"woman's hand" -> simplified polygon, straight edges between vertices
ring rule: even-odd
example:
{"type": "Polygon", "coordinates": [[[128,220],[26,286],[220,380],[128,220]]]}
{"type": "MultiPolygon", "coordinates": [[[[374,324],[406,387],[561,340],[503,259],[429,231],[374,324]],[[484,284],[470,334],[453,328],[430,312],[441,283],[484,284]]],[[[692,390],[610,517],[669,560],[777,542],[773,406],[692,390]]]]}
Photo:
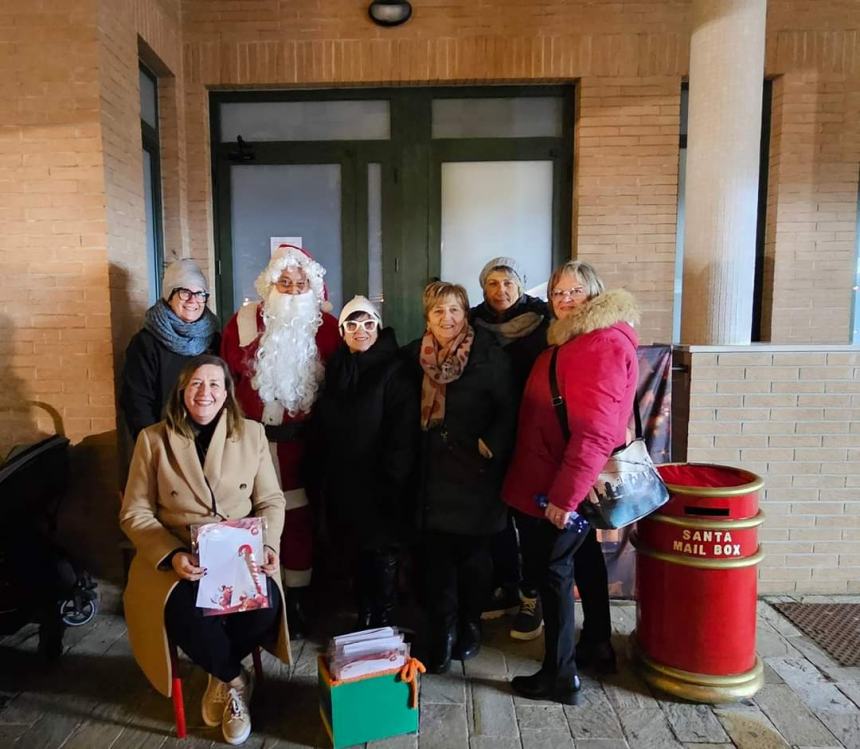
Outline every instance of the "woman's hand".
{"type": "Polygon", "coordinates": [[[484,439],[478,438],[478,449],[480,454],[486,459],[492,459],[493,453],[483,440],[484,439]]]}
{"type": "Polygon", "coordinates": [[[279,560],[272,547],[264,546],[264,562],[260,565],[260,569],[269,577],[275,577],[279,571],[279,560]]]}
{"type": "Polygon", "coordinates": [[[182,579],[193,581],[201,580],[205,573],[205,569],[198,566],[198,560],[196,556],[186,552],[181,551],[174,554],[171,560],[172,567],[178,576],[182,579]]]}
{"type": "Polygon", "coordinates": [[[555,526],[561,530],[565,530],[565,527],[570,517],[571,513],[560,508],[552,504],[548,504],[545,510],[545,517],[555,526]]]}

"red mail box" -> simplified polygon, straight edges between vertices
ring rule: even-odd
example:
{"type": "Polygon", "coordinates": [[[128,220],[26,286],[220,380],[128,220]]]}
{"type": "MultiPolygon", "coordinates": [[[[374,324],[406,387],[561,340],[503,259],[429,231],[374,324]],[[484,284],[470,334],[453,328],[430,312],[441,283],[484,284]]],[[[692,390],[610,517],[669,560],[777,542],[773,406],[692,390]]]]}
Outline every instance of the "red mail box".
{"type": "Polygon", "coordinates": [[[763,668],[755,653],[757,585],[757,566],[762,558],[757,531],[764,519],[757,502],[764,482],[756,475],[743,469],[717,465],[687,463],[656,466],[671,492],[669,502],[639,523],[634,539],[637,552],[637,625],[634,637],[635,653],[644,678],[655,687],[685,699],[703,702],[723,702],[748,698],[757,692],[763,682],[763,668]]]}

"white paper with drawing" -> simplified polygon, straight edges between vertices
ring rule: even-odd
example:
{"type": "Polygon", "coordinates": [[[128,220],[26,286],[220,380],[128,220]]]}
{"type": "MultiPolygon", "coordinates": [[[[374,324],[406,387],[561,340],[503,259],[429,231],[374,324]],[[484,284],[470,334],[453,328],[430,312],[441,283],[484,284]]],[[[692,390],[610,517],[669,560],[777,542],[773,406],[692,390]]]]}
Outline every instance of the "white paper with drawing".
{"type": "Polygon", "coordinates": [[[204,609],[206,615],[224,614],[269,607],[265,575],[260,566],[264,560],[264,522],[260,517],[197,525],[192,528],[192,534],[200,564],[206,571],[199,583],[196,605],[204,609]]]}

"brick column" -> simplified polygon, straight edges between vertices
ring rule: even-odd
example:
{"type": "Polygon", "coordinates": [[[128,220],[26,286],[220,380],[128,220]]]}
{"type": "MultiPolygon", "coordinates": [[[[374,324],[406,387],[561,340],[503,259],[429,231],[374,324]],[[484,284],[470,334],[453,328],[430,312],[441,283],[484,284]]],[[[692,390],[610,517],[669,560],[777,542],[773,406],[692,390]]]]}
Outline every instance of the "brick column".
{"type": "Polygon", "coordinates": [[[750,342],[756,229],[762,86],[764,66],[766,0],[694,0],[690,63],[690,95],[685,205],[686,210],[681,341],[693,344],[746,344],[750,342]]]}

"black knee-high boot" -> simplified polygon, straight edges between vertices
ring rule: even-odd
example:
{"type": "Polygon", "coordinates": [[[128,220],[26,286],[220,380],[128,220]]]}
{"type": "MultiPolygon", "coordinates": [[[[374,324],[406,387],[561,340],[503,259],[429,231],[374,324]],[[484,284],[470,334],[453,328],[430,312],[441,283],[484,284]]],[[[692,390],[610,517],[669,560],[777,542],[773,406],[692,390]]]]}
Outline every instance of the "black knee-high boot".
{"type": "Polygon", "coordinates": [[[374,558],[374,589],[372,607],[371,627],[381,627],[390,625],[396,600],[397,588],[398,560],[397,554],[390,550],[377,552],[374,558]]]}
{"type": "Polygon", "coordinates": [[[356,631],[367,629],[373,626],[373,599],[375,571],[374,559],[372,554],[366,552],[359,555],[355,562],[357,569],[353,580],[357,614],[357,619],[354,627],[356,631]]]}

